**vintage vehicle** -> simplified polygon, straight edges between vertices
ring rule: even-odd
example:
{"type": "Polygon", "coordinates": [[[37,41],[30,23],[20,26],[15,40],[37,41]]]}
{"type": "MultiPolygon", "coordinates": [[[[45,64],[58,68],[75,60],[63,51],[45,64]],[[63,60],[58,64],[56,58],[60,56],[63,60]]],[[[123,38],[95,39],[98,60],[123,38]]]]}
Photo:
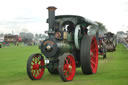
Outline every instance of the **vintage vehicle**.
{"type": "Polygon", "coordinates": [[[113,51],[117,50],[116,49],[117,42],[116,41],[116,37],[113,33],[109,32],[108,32],[104,34],[104,40],[106,48],[106,49],[108,52],[113,51]]]}
{"type": "Polygon", "coordinates": [[[4,37],[4,41],[7,42],[12,43],[17,42],[21,42],[22,40],[22,38],[21,37],[17,35],[13,35],[9,34],[10,35],[5,35],[4,37]]]}
{"type": "Polygon", "coordinates": [[[83,74],[94,74],[97,72],[98,60],[98,47],[96,39],[96,38],[97,37],[88,35],[88,31],[87,27],[90,25],[97,25],[96,23],[86,19],[80,16],[72,15],[65,15],[55,16],[55,12],[56,8],[51,6],[47,8],[49,12],[49,16],[47,20],[47,22],[49,25],[49,30],[44,33],[47,33],[49,37],[49,38],[44,40],[41,44],[40,47],[41,53],[36,53],[31,55],[28,60],[27,63],[27,73],[30,79],[34,80],[38,80],[39,79],[43,76],[45,68],[47,68],[50,73],[53,74],[59,74],[61,78],[64,82],[70,81],[74,78],[76,70],[76,67],[81,67],[83,74]]]}

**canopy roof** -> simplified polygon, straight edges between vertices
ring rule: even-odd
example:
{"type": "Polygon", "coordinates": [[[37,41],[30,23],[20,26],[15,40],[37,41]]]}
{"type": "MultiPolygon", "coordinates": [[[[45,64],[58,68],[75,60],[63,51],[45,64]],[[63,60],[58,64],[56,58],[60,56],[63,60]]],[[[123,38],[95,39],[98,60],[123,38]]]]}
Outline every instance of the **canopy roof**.
{"type": "Polygon", "coordinates": [[[58,15],[60,16],[55,16],[55,20],[58,22],[60,22],[60,24],[61,24],[66,21],[71,21],[71,22],[75,24],[73,25],[82,24],[86,24],[87,26],[90,25],[98,25],[96,22],[92,21],[81,16],[73,15],[58,15]]]}

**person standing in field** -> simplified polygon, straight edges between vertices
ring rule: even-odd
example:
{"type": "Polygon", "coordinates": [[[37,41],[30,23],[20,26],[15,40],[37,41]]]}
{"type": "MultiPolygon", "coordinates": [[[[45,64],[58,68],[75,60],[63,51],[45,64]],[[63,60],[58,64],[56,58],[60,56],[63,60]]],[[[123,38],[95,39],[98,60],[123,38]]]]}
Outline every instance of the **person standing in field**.
{"type": "Polygon", "coordinates": [[[0,43],[0,48],[2,48],[2,45],[0,43]]]}

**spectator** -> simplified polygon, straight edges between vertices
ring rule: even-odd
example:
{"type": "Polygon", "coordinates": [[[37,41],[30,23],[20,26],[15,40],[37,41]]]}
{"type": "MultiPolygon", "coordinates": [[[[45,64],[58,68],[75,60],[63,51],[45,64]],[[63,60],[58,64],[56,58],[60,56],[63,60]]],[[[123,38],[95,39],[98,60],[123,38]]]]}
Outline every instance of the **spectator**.
{"type": "Polygon", "coordinates": [[[2,48],[2,45],[0,43],[0,48],[2,48]]]}

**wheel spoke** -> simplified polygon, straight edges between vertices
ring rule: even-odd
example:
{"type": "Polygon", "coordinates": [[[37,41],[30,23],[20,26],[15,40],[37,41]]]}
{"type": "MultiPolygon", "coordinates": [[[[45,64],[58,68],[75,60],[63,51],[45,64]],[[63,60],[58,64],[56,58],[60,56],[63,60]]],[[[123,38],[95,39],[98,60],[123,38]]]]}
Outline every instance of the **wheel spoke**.
{"type": "Polygon", "coordinates": [[[39,68],[37,71],[39,76],[40,73],[39,68]]]}
{"type": "Polygon", "coordinates": [[[33,64],[35,64],[35,61],[32,61],[33,64]]]}
{"type": "Polygon", "coordinates": [[[35,59],[37,65],[38,62],[38,58],[37,57],[35,59]]]}
{"type": "Polygon", "coordinates": [[[31,70],[32,74],[34,73],[34,70],[31,70]]]}
{"type": "Polygon", "coordinates": [[[35,74],[37,74],[37,70],[35,70],[35,74]]]}
{"type": "Polygon", "coordinates": [[[30,69],[33,70],[33,68],[30,69]]]}
{"type": "Polygon", "coordinates": [[[91,62],[91,64],[95,65],[95,63],[92,59],[91,62]]]}
{"type": "Polygon", "coordinates": [[[72,69],[69,70],[69,75],[73,74],[72,73],[72,69]]]}
{"type": "Polygon", "coordinates": [[[41,64],[39,60],[38,62],[39,66],[41,64]]]}
{"type": "Polygon", "coordinates": [[[91,63],[92,72],[94,69],[94,67],[91,63]]]}
{"type": "Polygon", "coordinates": [[[65,64],[68,64],[68,60],[66,58],[65,60],[65,64]]]}
{"type": "Polygon", "coordinates": [[[67,75],[67,70],[64,70],[64,75],[67,75]]]}
{"type": "Polygon", "coordinates": [[[73,62],[72,64],[73,59],[71,57],[69,60],[69,63],[72,67],[73,62]]]}
{"type": "Polygon", "coordinates": [[[37,64],[40,64],[40,60],[38,56],[37,64]]]}
{"type": "Polygon", "coordinates": [[[35,76],[35,70],[33,70],[33,76],[35,76]]]}

